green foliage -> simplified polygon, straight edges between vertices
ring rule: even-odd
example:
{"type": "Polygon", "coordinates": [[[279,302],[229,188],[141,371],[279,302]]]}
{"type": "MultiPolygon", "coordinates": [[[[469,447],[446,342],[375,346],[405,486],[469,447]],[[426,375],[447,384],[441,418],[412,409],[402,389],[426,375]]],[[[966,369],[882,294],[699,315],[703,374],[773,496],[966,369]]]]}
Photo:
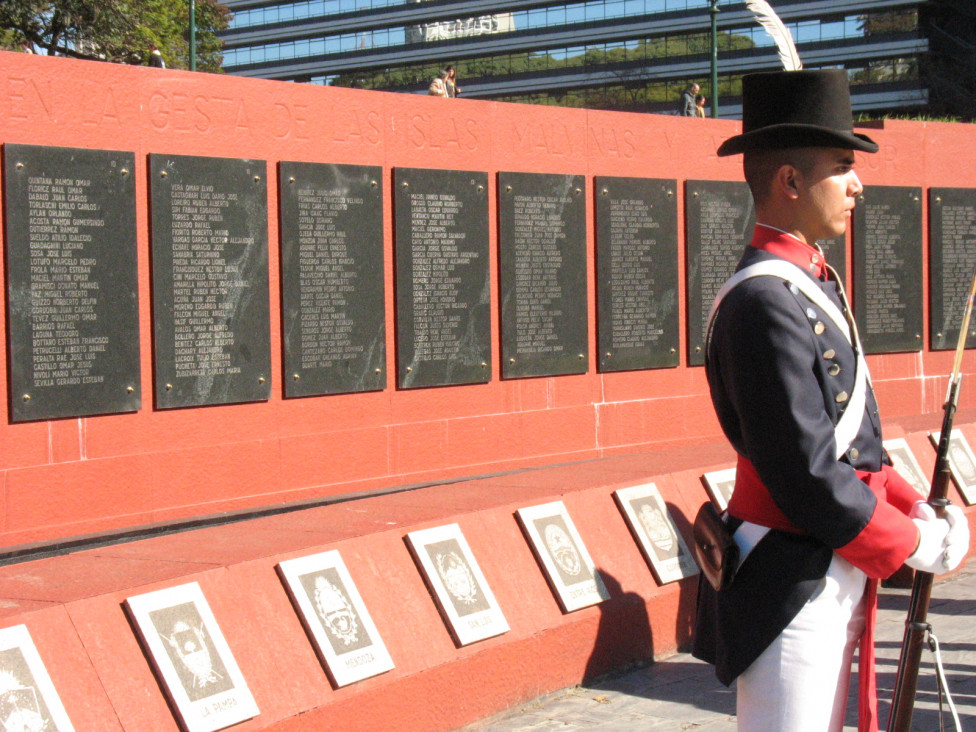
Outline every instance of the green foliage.
{"type": "MultiPolygon", "coordinates": [[[[152,44],[158,46],[168,66],[178,68],[188,68],[189,24],[189,0],[37,0],[1,0],[0,9],[0,44],[10,39],[16,48],[25,41],[49,55],[137,64],[147,63],[152,44]]],[[[216,32],[228,27],[230,11],[215,0],[196,0],[197,69],[219,72],[222,57],[216,32]]]]}

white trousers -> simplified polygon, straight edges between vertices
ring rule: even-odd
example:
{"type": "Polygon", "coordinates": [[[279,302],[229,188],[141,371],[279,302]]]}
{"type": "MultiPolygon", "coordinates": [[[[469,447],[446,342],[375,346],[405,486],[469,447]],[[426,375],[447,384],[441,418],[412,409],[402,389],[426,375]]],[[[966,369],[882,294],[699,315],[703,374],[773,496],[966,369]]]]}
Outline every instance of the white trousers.
{"type": "Polygon", "coordinates": [[[863,599],[867,576],[835,553],[819,589],[782,633],[737,680],[737,728],[739,732],[839,732],[843,729],[853,656],[864,627],[865,609],[863,599]]]}

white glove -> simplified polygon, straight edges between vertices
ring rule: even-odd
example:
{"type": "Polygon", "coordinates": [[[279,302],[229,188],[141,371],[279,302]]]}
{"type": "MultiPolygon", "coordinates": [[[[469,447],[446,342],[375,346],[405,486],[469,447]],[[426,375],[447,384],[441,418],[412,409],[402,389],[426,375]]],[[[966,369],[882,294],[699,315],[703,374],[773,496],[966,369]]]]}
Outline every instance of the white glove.
{"type": "Polygon", "coordinates": [[[967,553],[969,544],[969,528],[965,516],[959,507],[950,505],[946,509],[946,519],[940,519],[936,517],[934,509],[926,502],[917,502],[909,514],[919,531],[919,543],[917,549],[904,563],[914,569],[935,574],[940,574],[950,571],[958,566],[967,553]]]}
{"type": "Polygon", "coordinates": [[[970,542],[970,531],[968,522],[964,513],[960,507],[955,505],[948,505],[946,509],[946,519],[950,526],[946,539],[945,560],[948,572],[959,566],[968,553],[970,542]]]}

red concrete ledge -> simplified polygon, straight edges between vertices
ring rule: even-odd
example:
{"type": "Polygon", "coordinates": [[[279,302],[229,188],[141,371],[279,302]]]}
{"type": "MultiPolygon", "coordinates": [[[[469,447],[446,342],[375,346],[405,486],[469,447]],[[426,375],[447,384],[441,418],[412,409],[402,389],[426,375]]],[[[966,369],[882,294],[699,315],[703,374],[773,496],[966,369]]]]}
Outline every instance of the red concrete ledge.
{"type": "MultiPolygon", "coordinates": [[[[0,625],[26,624],[76,730],[149,732],[179,728],[121,605],[128,597],[192,581],[199,583],[262,712],[233,729],[293,732],[319,730],[449,730],[513,704],[621,666],[668,655],[690,640],[697,579],[693,577],[659,587],[611,494],[619,487],[654,481],[687,541],[696,508],[707,498],[700,475],[733,465],[733,454],[725,444],[712,443],[664,451],[590,461],[375,497],[0,567],[0,625]],[[393,671],[334,690],[275,571],[278,561],[338,548],[395,663],[393,671]],[[459,523],[511,628],[506,634],[457,648],[403,540],[409,531],[455,522],[459,523]],[[612,595],[599,605],[563,614],[515,518],[516,509],[562,499],[612,595]]],[[[935,458],[926,432],[939,427],[937,414],[925,426],[913,418],[911,433],[897,422],[886,425],[887,437],[906,436],[924,470],[930,471],[935,458]]],[[[960,425],[972,444],[976,440],[976,424],[960,425]]]]}

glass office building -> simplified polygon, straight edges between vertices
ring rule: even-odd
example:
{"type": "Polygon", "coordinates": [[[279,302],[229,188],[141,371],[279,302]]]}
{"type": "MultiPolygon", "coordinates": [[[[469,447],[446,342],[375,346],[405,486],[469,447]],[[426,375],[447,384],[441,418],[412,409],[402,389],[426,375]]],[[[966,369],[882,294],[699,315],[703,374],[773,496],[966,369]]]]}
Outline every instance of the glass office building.
{"type": "MultiPolygon", "coordinates": [[[[447,63],[456,66],[463,96],[547,104],[633,111],[672,112],[682,89],[691,81],[699,82],[705,95],[711,96],[712,18],[717,37],[719,116],[739,117],[739,78],[748,71],[780,69],[775,45],[742,2],[730,0],[592,0],[569,2],[527,0],[224,0],[235,16],[224,34],[224,69],[231,74],[332,85],[420,93],[447,63]]],[[[932,82],[933,57],[952,51],[972,65],[974,16],[972,0],[773,0],[777,12],[791,30],[806,68],[845,67],[851,78],[854,111],[871,115],[925,111],[966,115],[942,103],[956,91],[932,82]],[[961,32],[955,15],[969,16],[968,32],[961,32]]]]}

